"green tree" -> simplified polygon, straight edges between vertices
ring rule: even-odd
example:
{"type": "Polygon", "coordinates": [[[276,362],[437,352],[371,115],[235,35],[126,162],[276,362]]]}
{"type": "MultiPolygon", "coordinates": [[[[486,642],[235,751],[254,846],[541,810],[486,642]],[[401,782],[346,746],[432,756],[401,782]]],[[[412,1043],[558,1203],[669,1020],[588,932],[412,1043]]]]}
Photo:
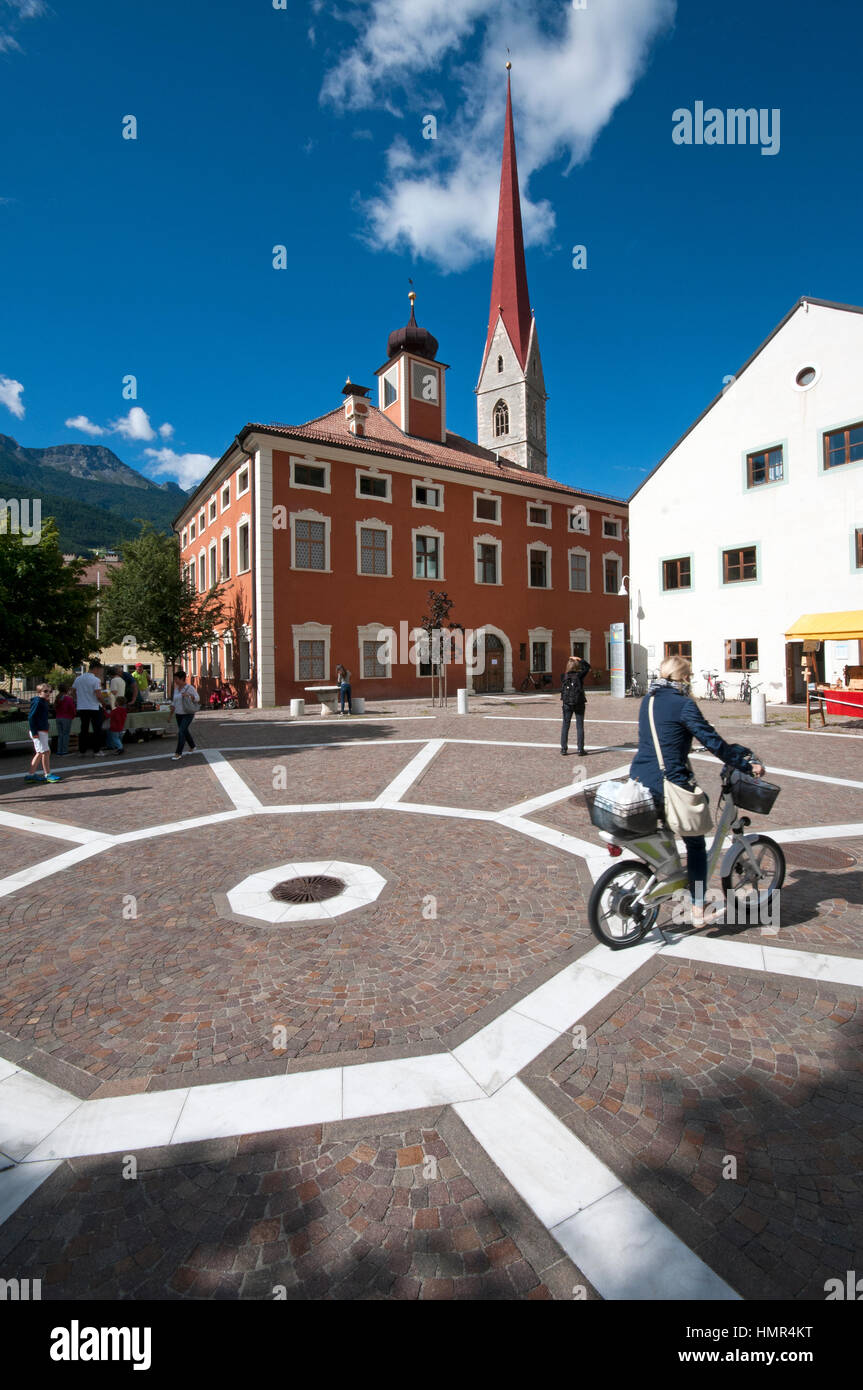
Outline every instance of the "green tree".
{"type": "Polygon", "coordinates": [[[106,644],[131,640],[137,645],[163,654],[168,665],[173,667],[183,652],[199,648],[214,641],[217,629],[226,624],[222,585],[197,594],[181,571],[179,546],[176,536],[166,536],[145,523],[139,537],[124,544],[121,549],[122,564],[114,569],[110,584],[103,594],[101,613],[102,637],[106,644]]]}
{"type": "Polygon", "coordinates": [[[55,664],[67,668],[75,665],[95,649],[95,588],[80,582],[87,561],[75,560],[66,565],[58,541],[58,528],[53,518],[43,521],[37,544],[31,543],[32,538],[4,529],[0,530],[0,669],[8,676],[17,675],[25,667],[41,666],[45,671],[55,664]]]}

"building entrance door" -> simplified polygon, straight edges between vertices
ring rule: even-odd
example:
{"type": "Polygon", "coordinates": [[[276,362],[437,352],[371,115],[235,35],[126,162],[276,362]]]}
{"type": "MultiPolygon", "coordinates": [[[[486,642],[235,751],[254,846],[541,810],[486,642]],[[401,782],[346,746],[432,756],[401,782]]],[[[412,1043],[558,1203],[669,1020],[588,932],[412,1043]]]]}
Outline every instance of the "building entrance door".
{"type": "MultiPolygon", "coordinates": [[[[806,696],[802,665],[804,650],[803,641],[786,643],[786,702],[791,703],[804,703],[806,696]]],[[[809,658],[816,670],[818,683],[824,683],[824,645],[820,642],[818,650],[809,654],[809,658]]]]}
{"type": "Polygon", "coordinates": [[[503,642],[496,634],[486,633],[484,637],[484,671],[473,676],[473,688],[476,693],[501,693],[504,688],[504,649],[503,642]]]}

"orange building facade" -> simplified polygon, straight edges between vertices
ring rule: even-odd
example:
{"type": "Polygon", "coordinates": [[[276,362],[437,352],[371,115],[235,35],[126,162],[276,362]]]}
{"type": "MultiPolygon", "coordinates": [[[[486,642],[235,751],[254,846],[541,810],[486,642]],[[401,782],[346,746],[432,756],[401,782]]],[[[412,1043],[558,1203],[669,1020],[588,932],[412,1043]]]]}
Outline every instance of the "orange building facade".
{"type": "Polygon", "coordinates": [[[545,393],[535,322],[530,311],[522,240],[511,103],[508,91],[492,301],[477,395],[479,444],[450,432],[446,424],[447,369],[432,335],[417,324],[412,301],[409,323],[389,336],[386,361],[377,370],[377,405],[366,388],[347,382],[338,408],[301,426],[246,424],[176,520],[183,568],[199,590],[222,582],[231,616],[213,647],[186,655],[192,680],[237,679],[259,707],[282,705],[316,685],[333,684],[337,662],[351,670],[353,693],[373,699],[427,695],[429,664],[419,639],[431,589],[448,593],[451,621],[465,630],[464,646],[449,653],[448,687],[503,694],[519,689],[530,673],[557,682],[569,654],[584,655],[601,681],[608,676],[610,627],[628,617],[628,597],[619,595],[627,567],[627,507],[623,501],[559,483],[546,476],[545,393]]]}

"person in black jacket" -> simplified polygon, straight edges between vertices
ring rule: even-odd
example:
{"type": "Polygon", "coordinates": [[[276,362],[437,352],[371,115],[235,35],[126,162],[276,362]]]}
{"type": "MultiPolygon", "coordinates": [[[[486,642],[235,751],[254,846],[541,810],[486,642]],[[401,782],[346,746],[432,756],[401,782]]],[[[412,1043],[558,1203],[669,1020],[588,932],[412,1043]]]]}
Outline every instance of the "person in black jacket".
{"type": "MultiPolygon", "coordinates": [[[[628,775],[651,790],[659,814],[664,815],[663,774],[657,758],[649,717],[649,708],[652,702],[657,736],[665,765],[665,777],[671,782],[693,790],[697,782],[688,760],[694,736],[724,763],[756,776],[762,776],[765,769],[760,763],[753,762],[751,752],[742,746],[728,744],[705,718],[690,695],[691,663],[685,657],[673,656],[665,659],[660,665],[660,678],[651,684],[639,710],[639,746],[628,775]]],[[[705,882],[707,865],[705,836],[684,838],[690,894],[693,906],[693,921],[698,925],[703,924],[705,882]]]]}
{"type": "Polygon", "coordinates": [[[561,755],[567,756],[569,728],[574,714],[576,719],[577,751],[579,756],[584,756],[584,716],[586,700],[583,681],[590,670],[590,665],[582,658],[570,656],[561,679],[562,720],[561,733],[561,755]]]}

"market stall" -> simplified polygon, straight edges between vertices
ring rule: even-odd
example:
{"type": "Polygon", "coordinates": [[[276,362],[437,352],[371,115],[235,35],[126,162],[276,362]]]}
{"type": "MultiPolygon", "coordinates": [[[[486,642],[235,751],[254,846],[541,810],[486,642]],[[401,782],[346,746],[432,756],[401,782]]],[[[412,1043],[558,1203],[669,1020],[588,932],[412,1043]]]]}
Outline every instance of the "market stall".
{"type": "MultiPolygon", "coordinates": [[[[173,715],[168,710],[162,711],[154,709],[150,711],[146,710],[130,714],[127,719],[125,732],[131,735],[132,739],[156,737],[163,736],[173,715]]],[[[19,720],[0,720],[0,749],[7,743],[29,742],[28,720],[24,718],[19,720]]],[[[76,737],[80,731],[80,720],[76,717],[72,722],[70,733],[71,737],[76,737]]],[[[56,738],[58,732],[56,722],[53,718],[50,723],[49,732],[51,739],[56,738]]]]}
{"type": "Polygon", "coordinates": [[[844,667],[844,679],[828,684],[817,680],[814,653],[819,644],[827,641],[846,642],[863,640],[863,610],[802,615],[785,634],[787,642],[801,643],[803,651],[802,664],[805,668],[807,727],[811,727],[812,712],[820,714],[822,725],[826,714],[863,717],[863,665],[849,664],[844,667]]]}

